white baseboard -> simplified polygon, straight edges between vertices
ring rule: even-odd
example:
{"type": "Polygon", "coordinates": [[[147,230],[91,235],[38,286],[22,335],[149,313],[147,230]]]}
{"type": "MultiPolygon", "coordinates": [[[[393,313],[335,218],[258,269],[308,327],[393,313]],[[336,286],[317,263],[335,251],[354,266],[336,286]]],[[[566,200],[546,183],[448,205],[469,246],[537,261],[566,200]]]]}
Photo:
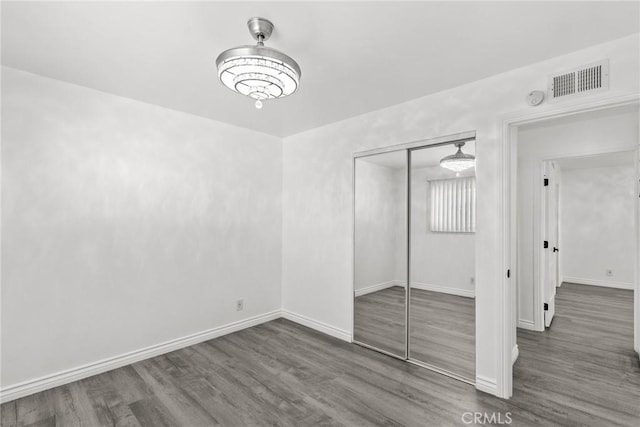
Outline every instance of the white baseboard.
{"type": "Polygon", "coordinates": [[[270,312],[239,321],[193,334],[141,349],[81,366],[69,369],[31,380],[5,387],[0,390],[0,403],[2,403],[92,376],[140,361],[212,339],[282,317],[281,309],[270,312]]]}
{"type": "Polygon", "coordinates": [[[352,335],[347,331],[332,326],[325,323],[291,311],[282,309],[282,317],[289,320],[302,325],[334,337],[348,342],[352,342],[352,335]]]}
{"type": "Polygon", "coordinates": [[[0,390],[0,403],[3,403],[102,373],[143,360],[196,344],[283,317],[294,322],[348,342],[352,342],[352,337],[349,332],[299,314],[285,310],[277,310],[267,313],[169,341],[74,368],[69,369],[31,380],[5,387],[0,390]]]}
{"type": "MultiPolygon", "coordinates": [[[[475,298],[475,292],[471,290],[428,284],[417,282],[411,282],[411,289],[416,289],[437,292],[471,298],[475,298]]],[[[396,286],[404,286],[405,282],[400,280],[393,280],[386,282],[380,283],[356,290],[354,295],[357,297],[396,286]]]]}
{"type": "Polygon", "coordinates": [[[613,288],[630,290],[634,289],[633,283],[621,282],[606,281],[590,279],[571,277],[564,277],[564,282],[585,285],[606,287],[613,288]]]}
{"type": "Polygon", "coordinates": [[[490,379],[477,375],[476,378],[476,383],[475,385],[476,389],[481,391],[492,395],[497,396],[497,385],[495,380],[490,379]]]}
{"type": "Polygon", "coordinates": [[[537,331],[537,330],[533,321],[526,320],[522,319],[520,319],[519,318],[517,327],[520,328],[533,331],[537,331]]]}
{"type": "Polygon", "coordinates": [[[512,364],[515,363],[519,356],[519,348],[517,344],[515,344],[512,349],[512,364]]]}
{"type": "Polygon", "coordinates": [[[398,281],[394,280],[389,281],[369,286],[359,289],[355,290],[355,296],[357,297],[389,288],[395,286],[398,281]]]}
{"type": "Polygon", "coordinates": [[[474,291],[457,288],[448,287],[436,285],[427,284],[416,282],[411,282],[411,288],[416,289],[436,292],[443,293],[465,297],[471,298],[475,298],[475,293],[474,291]]]}

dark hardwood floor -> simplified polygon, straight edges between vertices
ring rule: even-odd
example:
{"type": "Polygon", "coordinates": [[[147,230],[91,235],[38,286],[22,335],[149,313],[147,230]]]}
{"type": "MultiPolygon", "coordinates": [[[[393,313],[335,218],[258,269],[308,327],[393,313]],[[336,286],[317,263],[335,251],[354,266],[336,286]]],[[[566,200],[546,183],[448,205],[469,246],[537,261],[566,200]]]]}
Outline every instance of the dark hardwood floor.
{"type": "Polygon", "coordinates": [[[605,290],[563,285],[559,292],[556,319],[547,333],[519,331],[520,359],[516,362],[514,395],[511,400],[502,400],[478,391],[464,383],[353,344],[349,344],[288,321],[281,319],[10,402],[2,405],[2,426],[90,426],[107,425],[130,426],[240,426],[385,425],[430,426],[465,425],[460,417],[466,412],[502,413],[502,421],[508,411],[515,426],[551,425],[638,426],[640,421],[640,367],[633,351],[630,332],[632,299],[628,291],[605,290]]]}
{"type": "Polygon", "coordinates": [[[544,418],[546,424],[587,425],[601,426],[618,425],[640,426],[640,364],[637,353],[633,349],[633,291],[565,283],[556,292],[556,313],[550,327],[544,333],[522,330],[518,330],[518,341],[520,356],[514,366],[514,390],[513,401],[524,410],[534,411],[544,418]]]}

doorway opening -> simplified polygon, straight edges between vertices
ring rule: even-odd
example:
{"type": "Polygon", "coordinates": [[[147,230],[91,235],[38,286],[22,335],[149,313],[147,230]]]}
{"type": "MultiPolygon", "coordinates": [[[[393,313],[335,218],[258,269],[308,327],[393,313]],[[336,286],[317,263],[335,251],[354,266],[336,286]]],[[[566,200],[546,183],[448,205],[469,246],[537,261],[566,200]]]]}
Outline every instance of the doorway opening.
{"type": "Polygon", "coordinates": [[[617,421],[638,417],[637,406],[630,403],[640,397],[640,367],[637,354],[638,278],[638,104],[625,105],[522,124],[513,129],[511,171],[512,180],[511,237],[511,264],[514,268],[517,290],[513,303],[514,322],[518,328],[514,336],[513,399],[518,400],[537,392],[550,406],[560,398],[569,399],[576,405],[608,402],[602,420],[617,421]]]}

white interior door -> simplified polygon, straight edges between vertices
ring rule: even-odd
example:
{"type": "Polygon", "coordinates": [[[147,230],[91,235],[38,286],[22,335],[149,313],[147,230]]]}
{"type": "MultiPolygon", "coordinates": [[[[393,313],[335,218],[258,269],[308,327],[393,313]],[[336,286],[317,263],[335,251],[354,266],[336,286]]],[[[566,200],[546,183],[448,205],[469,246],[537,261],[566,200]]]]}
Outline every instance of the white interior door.
{"type": "Polygon", "coordinates": [[[544,179],[543,183],[544,187],[544,209],[543,211],[544,221],[543,234],[544,232],[543,257],[543,269],[542,292],[544,308],[544,321],[545,327],[549,327],[555,313],[555,297],[558,278],[558,218],[558,211],[557,206],[558,202],[557,191],[558,193],[556,167],[554,162],[544,162],[543,167],[544,179]]]}

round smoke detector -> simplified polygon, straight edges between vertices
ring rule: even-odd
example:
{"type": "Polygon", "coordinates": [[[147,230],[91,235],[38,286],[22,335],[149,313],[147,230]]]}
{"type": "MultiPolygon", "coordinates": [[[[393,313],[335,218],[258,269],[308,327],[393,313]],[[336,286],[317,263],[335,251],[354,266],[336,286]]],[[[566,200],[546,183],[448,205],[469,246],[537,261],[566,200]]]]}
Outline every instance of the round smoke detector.
{"type": "Polygon", "coordinates": [[[532,106],[536,106],[540,104],[541,104],[544,99],[544,92],[539,90],[536,90],[529,93],[526,98],[527,103],[532,106]]]}

